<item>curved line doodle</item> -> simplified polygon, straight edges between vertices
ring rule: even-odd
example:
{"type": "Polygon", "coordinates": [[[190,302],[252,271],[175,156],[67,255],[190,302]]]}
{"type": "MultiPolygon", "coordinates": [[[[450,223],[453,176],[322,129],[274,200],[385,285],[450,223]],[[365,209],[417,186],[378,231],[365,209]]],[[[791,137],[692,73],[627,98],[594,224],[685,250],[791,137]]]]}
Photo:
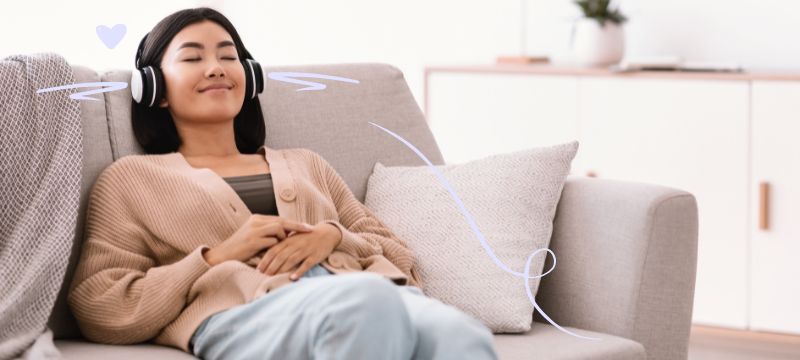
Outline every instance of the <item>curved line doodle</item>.
{"type": "Polygon", "coordinates": [[[437,168],[429,161],[425,155],[412,144],[400,136],[389,130],[370,121],[369,124],[376,126],[399,140],[417,154],[428,166],[428,167],[437,177],[442,186],[446,188],[468,221],[472,230],[479,239],[484,249],[498,266],[505,271],[517,277],[524,277],[525,288],[528,297],[536,310],[538,310],[547,321],[561,331],[573,336],[589,340],[602,340],[599,338],[589,337],[576,334],[562,327],[556,323],[538,306],[532,293],[528,279],[535,279],[540,278],[546,275],[554,269],[556,265],[556,256],[550,249],[546,248],[537,249],[528,257],[523,273],[517,272],[511,269],[498,258],[489,245],[473,219],[471,215],[449,183],[437,168]],[[546,251],[553,256],[553,265],[548,271],[540,275],[530,277],[530,264],[534,256],[542,251],[546,251]]]}
{"type": "Polygon", "coordinates": [[[295,91],[319,90],[323,90],[327,87],[325,84],[311,81],[300,80],[294,78],[311,78],[324,79],[358,84],[361,83],[357,80],[341,77],[322,74],[298,72],[271,72],[267,74],[269,78],[274,80],[291,83],[302,85],[307,85],[307,87],[298,89],[295,91]]]}
{"type": "Polygon", "coordinates": [[[37,90],[37,94],[41,93],[74,88],[91,87],[104,87],[100,89],[90,90],[75,93],[70,95],[70,98],[76,100],[88,100],[99,101],[100,99],[86,96],[101,93],[125,89],[128,85],[127,82],[89,82],[87,83],[81,83],[65,85],[40,89],[37,90]]]}

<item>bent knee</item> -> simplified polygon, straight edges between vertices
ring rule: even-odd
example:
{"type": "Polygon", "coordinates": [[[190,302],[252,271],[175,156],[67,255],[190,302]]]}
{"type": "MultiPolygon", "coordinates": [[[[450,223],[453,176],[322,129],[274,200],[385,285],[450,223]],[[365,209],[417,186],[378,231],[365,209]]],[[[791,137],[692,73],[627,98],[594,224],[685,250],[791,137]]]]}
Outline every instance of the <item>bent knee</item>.
{"type": "Polygon", "coordinates": [[[366,272],[355,273],[337,276],[336,283],[332,285],[336,290],[337,296],[341,301],[345,299],[356,307],[367,309],[388,310],[404,306],[402,300],[401,296],[395,284],[388,279],[378,274],[366,272]]]}
{"type": "Polygon", "coordinates": [[[378,274],[367,272],[360,272],[351,274],[339,275],[338,285],[342,290],[347,292],[355,297],[369,297],[390,295],[394,297],[399,295],[395,284],[388,279],[378,274]]]}
{"type": "Polygon", "coordinates": [[[447,336],[447,337],[470,338],[483,340],[489,342],[493,342],[493,334],[484,324],[475,318],[457,308],[450,306],[445,307],[440,307],[430,316],[424,316],[420,318],[419,328],[422,333],[438,337],[447,336]]]}

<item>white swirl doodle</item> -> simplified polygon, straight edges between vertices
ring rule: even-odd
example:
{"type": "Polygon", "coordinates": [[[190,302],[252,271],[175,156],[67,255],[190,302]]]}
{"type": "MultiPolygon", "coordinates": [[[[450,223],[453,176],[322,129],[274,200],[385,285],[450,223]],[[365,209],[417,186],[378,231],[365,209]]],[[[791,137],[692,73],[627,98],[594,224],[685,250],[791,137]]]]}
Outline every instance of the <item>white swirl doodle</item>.
{"type": "Polygon", "coordinates": [[[546,275],[554,269],[556,265],[556,256],[551,250],[546,248],[538,249],[529,256],[526,262],[524,272],[520,273],[510,268],[499,259],[489,245],[473,219],[471,215],[449,183],[437,168],[429,161],[425,155],[412,144],[400,136],[391,131],[370,121],[369,124],[376,126],[396,138],[410,148],[427,164],[429,169],[436,175],[439,181],[449,192],[454,201],[456,202],[462,213],[467,219],[472,230],[479,239],[484,249],[498,266],[506,272],[518,277],[523,277],[527,295],[536,310],[538,310],[547,321],[561,331],[576,337],[589,340],[602,340],[599,338],[589,337],[576,334],[562,327],[556,323],[538,306],[532,293],[528,279],[535,279],[540,278],[546,275]],[[546,251],[553,256],[553,265],[548,271],[540,275],[534,276],[530,276],[530,264],[533,257],[541,251],[546,251]]]}
{"type": "Polygon", "coordinates": [[[89,83],[80,83],[53,87],[40,89],[37,90],[37,94],[41,93],[74,88],[91,87],[102,87],[104,88],[74,93],[70,95],[70,98],[76,100],[88,100],[99,101],[100,99],[86,96],[101,93],[125,89],[128,85],[127,82],[91,82],[89,83]]]}
{"type": "Polygon", "coordinates": [[[295,91],[322,90],[326,89],[326,85],[321,83],[296,79],[294,78],[311,78],[324,79],[359,84],[358,80],[335,76],[314,73],[292,72],[271,72],[267,74],[269,78],[274,80],[303,85],[307,85],[307,87],[298,89],[295,91]]]}

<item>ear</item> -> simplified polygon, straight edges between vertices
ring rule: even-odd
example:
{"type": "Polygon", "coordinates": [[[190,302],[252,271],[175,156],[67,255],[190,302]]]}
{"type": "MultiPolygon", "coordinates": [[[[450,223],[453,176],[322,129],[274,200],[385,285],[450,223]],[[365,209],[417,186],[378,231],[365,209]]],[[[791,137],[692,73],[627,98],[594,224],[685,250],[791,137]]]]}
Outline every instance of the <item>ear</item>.
{"type": "Polygon", "coordinates": [[[164,99],[162,99],[159,105],[159,107],[164,108],[166,108],[168,105],[168,103],[165,97],[164,99]]]}

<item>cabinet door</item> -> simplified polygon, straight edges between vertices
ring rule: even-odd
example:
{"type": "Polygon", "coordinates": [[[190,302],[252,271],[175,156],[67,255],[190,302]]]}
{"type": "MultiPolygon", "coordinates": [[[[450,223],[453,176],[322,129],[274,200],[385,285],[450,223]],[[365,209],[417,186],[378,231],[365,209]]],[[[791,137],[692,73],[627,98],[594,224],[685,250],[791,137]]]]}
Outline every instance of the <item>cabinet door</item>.
{"type": "Polygon", "coordinates": [[[693,319],[694,323],[745,329],[747,322],[747,266],[748,116],[749,83],[742,81],[700,81],[681,79],[628,79],[584,78],[580,85],[579,130],[581,146],[573,167],[580,175],[592,171],[599,177],[652,183],[685,190],[697,197],[699,216],[698,260],[693,319]]]}
{"type": "Polygon", "coordinates": [[[800,84],[791,82],[764,82],[754,82],[752,97],[753,115],[752,134],[753,160],[751,223],[751,275],[750,307],[751,329],[756,330],[800,333],[800,84]],[[767,229],[760,228],[760,183],[767,183],[769,187],[767,207],[767,229]]]}
{"type": "Polygon", "coordinates": [[[497,74],[434,72],[428,78],[428,122],[447,164],[466,162],[494,154],[510,152],[540,146],[552,145],[576,140],[576,113],[577,78],[573,77],[528,75],[520,74],[497,74]]]}

